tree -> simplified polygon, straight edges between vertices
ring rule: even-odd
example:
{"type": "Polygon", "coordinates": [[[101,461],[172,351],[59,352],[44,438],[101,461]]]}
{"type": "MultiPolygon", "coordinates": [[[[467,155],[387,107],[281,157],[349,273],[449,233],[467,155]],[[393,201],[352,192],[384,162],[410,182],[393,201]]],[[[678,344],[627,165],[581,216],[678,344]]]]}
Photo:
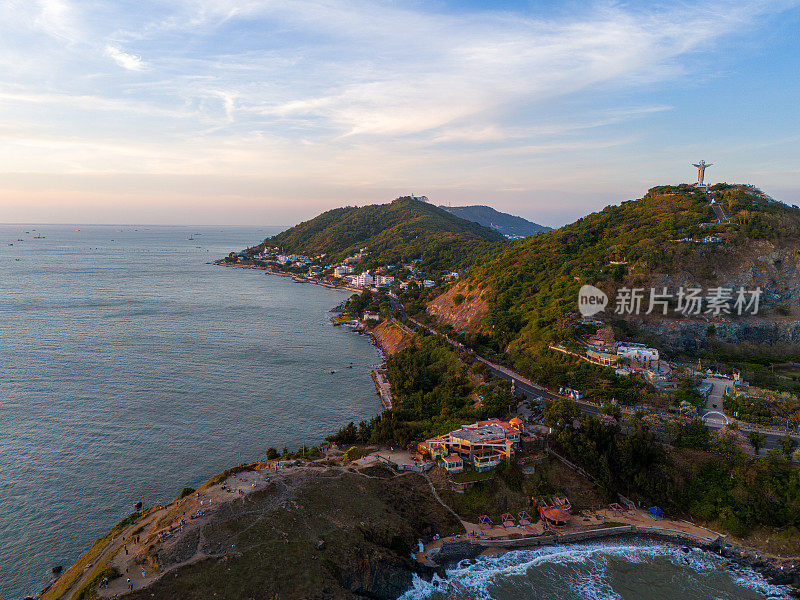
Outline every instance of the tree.
{"type": "Polygon", "coordinates": [[[545,419],[545,423],[550,426],[558,428],[571,427],[573,422],[580,414],[580,410],[576,402],[569,398],[557,398],[550,403],[547,414],[545,419]]]}
{"type": "Polygon", "coordinates": [[[793,438],[787,435],[778,440],[777,442],[780,447],[786,455],[787,457],[791,459],[792,455],[798,446],[798,442],[793,438]]]}
{"type": "Polygon", "coordinates": [[[606,324],[597,331],[597,337],[603,341],[607,346],[613,346],[615,342],[615,336],[613,328],[610,325],[606,324]]]}
{"type": "Polygon", "coordinates": [[[266,456],[268,460],[274,460],[278,458],[279,457],[279,453],[278,452],[274,447],[270,447],[267,451],[266,456]]]}
{"type": "Polygon", "coordinates": [[[766,436],[758,431],[751,431],[748,435],[749,442],[753,447],[756,455],[758,455],[761,448],[765,445],[766,441],[766,436]]]}

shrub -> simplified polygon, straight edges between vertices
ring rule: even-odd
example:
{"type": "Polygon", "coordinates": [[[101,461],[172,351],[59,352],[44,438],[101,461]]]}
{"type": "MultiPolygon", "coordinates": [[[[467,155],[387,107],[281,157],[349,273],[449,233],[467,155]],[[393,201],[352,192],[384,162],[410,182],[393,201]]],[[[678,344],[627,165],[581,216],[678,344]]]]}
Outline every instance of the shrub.
{"type": "Polygon", "coordinates": [[[190,495],[196,491],[195,488],[189,487],[184,487],[180,493],[177,499],[181,499],[186,497],[190,495]]]}

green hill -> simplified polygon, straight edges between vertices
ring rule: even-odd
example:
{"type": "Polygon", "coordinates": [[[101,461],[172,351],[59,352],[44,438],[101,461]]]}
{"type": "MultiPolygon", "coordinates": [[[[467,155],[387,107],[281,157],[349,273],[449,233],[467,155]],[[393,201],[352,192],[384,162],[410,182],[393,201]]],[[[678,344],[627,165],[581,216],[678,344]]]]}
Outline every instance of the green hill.
{"type": "Polygon", "coordinates": [[[578,325],[578,290],[587,283],[605,291],[611,303],[598,317],[614,325],[623,338],[655,343],[664,350],[712,353],[767,354],[779,346],[782,353],[795,355],[800,348],[800,286],[796,274],[800,268],[800,210],[773,200],[750,186],[719,184],[709,189],[709,196],[689,185],[655,187],[640,199],[608,207],[561,228],[513,243],[496,257],[473,270],[448,297],[467,298],[450,312],[441,306],[448,296],[436,300],[436,314],[458,330],[466,329],[465,341],[505,356],[519,368],[531,374],[541,369],[547,343],[572,339],[587,328],[578,325]],[[715,286],[762,288],[761,309],[757,317],[709,316],[704,313],[694,318],[644,316],[651,287],[676,289],[681,286],[702,286],[704,291],[715,286]],[[614,315],[615,291],[623,287],[646,289],[641,315],[614,315]],[[469,313],[471,301],[482,316],[479,326],[462,327],[456,315],[469,313]],[[720,223],[709,201],[713,200],[724,209],[727,220],[720,223]]]}
{"type": "Polygon", "coordinates": [[[340,208],[328,211],[266,240],[246,252],[253,253],[261,251],[265,246],[282,248],[285,253],[300,253],[312,256],[326,254],[329,262],[343,259],[356,253],[362,248],[369,247],[369,255],[360,263],[366,268],[386,264],[395,264],[421,258],[423,268],[431,271],[468,266],[486,258],[488,254],[499,250],[506,240],[502,234],[494,230],[460,218],[430,204],[407,197],[401,197],[388,204],[340,208]]]}
{"type": "Polygon", "coordinates": [[[477,205],[473,206],[457,206],[451,207],[439,206],[444,210],[464,219],[475,222],[498,231],[507,237],[516,239],[552,230],[552,228],[537,224],[520,217],[498,211],[488,206],[477,205]]]}

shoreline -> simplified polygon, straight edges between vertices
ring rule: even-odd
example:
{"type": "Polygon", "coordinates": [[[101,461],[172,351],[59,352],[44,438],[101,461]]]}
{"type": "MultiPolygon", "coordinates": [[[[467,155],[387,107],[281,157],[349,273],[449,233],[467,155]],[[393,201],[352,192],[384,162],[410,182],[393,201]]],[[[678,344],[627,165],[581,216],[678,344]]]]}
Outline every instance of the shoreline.
{"type": "Polygon", "coordinates": [[[664,542],[687,548],[695,548],[716,554],[731,562],[734,567],[749,568],[758,573],[772,585],[788,586],[793,597],[800,598],[800,558],[779,558],[761,554],[754,549],[727,542],[722,535],[711,541],[683,532],[643,526],[629,525],[625,526],[602,528],[565,534],[501,540],[469,540],[446,542],[439,552],[432,553],[426,564],[444,569],[465,560],[473,560],[480,557],[500,556],[509,552],[528,550],[540,547],[569,546],[586,542],[631,539],[664,542]]]}
{"type": "Polygon", "coordinates": [[[305,276],[286,272],[270,267],[251,264],[245,264],[239,263],[231,264],[217,261],[213,261],[205,264],[225,267],[258,270],[265,271],[267,274],[291,278],[297,283],[305,283],[322,286],[331,289],[341,290],[356,293],[360,293],[365,290],[349,286],[329,283],[309,278],[305,276]]]}
{"type": "MultiPolygon", "coordinates": [[[[481,556],[496,556],[507,552],[546,546],[570,545],[595,540],[611,540],[617,538],[636,538],[662,541],[701,549],[718,554],[736,565],[753,569],[774,585],[792,585],[792,594],[800,598],[800,559],[779,559],[761,554],[753,549],[725,542],[725,536],[712,532],[717,538],[710,540],[681,531],[638,525],[625,525],[618,527],[605,527],[552,535],[496,539],[443,541],[441,548],[430,561],[419,561],[422,566],[430,566],[439,569],[448,564],[481,556]]],[[[382,337],[372,329],[359,332],[368,335],[382,356],[382,370],[391,354],[382,337]]],[[[231,264],[226,266],[264,270],[268,273],[285,277],[294,277],[289,274],[254,265],[231,264]]],[[[166,509],[182,501],[177,499],[163,506],[155,506],[142,512],[142,517],[149,515],[151,511],[166,509]]],[[[360,291],[309,280],[299,281],[297,282],[311,283],[345,291],[360,291]]],[[[383,397],[372,370],[372,376],[382,402],[383,397]]],[[[215,476],[197,489],[202,490],[219,476],[215,476]]],[[[40,594],[46,592],[59,578],[55,578],[40,594]]],[[[251,470],[244,470],[240,474],[248,474],[251,470]]],[[[390,410],[391,406],[387,408],[384,402],[384,410],[390,410]]],[[[245,494],[250,492],[245,486],[245,494]]]]}

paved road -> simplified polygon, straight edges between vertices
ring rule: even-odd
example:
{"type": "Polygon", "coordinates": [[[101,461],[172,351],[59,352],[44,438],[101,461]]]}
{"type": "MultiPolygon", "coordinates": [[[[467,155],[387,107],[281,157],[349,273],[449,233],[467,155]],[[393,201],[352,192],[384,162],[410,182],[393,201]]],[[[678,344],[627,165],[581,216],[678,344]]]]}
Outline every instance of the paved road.
{"type": "MultiPolygon", "coordinates": [[[[462,344],[408,316],[396,296],[390,295],[390,302],[393,309],[399,310],[404,319],[418,327],[423,328],[434,334],[442,336],[453,346],[460,350],[468,351],[475,361],[483,364],[489,368],[493,376],[513,382],[517,395],[524,392],[529,399],[534,400],[538,398],[552,400],[561,396],[548,389],[532,382],[521,375],[503,366],[499,365],[479,356],[462,344]]],[[[722,396],[725,390],[732,385],[732,381],[724,379],[714,378],[712,382],[713,388],[707,406],[713,407],[716,402],[718,410],[723,413],[722,404],[722,396]]],[[[595,417],[601,414],[601,408],[598,404],[586,401],[576,401],[583,413],[595,417]]],[[[766,441],[765,450],[779,447],[777,442],[786,433],[765,433],[766,441]]],[[[718,420],[710,419],[705,423],[710,429],[718,430],[725,426],[724,422],[718,420]]],[[[791,434],[794,438],[800,441],[800,432],[791,434]]],[[[632,409],[621,407],[626,413],[632,409]]],[[[741,429],[745,430],[748,425],[742,424],[741,429]]]]}

